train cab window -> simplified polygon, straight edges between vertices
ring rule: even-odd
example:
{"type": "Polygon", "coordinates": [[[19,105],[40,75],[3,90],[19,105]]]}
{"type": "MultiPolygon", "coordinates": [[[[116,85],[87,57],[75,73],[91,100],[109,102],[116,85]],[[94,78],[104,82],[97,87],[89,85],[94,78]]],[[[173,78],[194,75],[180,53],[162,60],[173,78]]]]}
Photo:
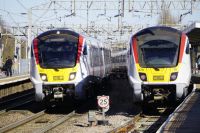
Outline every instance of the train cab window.
{"type": "Polygon", "coordinates": [[[70,41],[66,41],[68,40],[63,39],[63,41],[61,41],[57,39],[57,40],[50,41],[46,42],[41,40],[38,46],[39,52],[39,60],[41,67],[46,68],[62,68],[71,67],[75,66],[76,62],[76,57],[78,49],[78,42],[70,41]]]}
{"type": "Polygon", "coordinates": [[[173,67],[177,65],[179,52],[180,40],[181,36],[180,32],[171,30],[170,28],[166,28],[162,29],[158,27],[159,28],[149,28],[149,29],[139,33],[136,35],[137,39],[138,53],[139,63],[141,67],[153,67],[158,68],[169,67],[173,67]]]}
{"type": "Polygon", "coordinates": [[[178,46],[175,44],[171,42],[164,40],[154,40],[145,43],[139,47],[140,49],[140,56],[142,57],[141,59],[141,63],[144,67],[145,66],[149,65],[147,66],[161,67],[174,66],[176,65],[178,56],[177,57],[178,51],[178,46]]]}

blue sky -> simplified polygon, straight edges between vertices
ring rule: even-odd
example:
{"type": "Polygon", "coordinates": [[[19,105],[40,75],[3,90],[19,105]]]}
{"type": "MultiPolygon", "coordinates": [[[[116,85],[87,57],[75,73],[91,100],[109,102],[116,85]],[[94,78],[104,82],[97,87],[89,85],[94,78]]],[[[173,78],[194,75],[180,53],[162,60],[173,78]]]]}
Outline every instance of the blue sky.
{"type": "MultiPolygon", "coordinates": [[[[87,19],[87,11],[79,10],[76,11],[76,17],[71,17],[73,16],[68,17],[71,13],[71,9],[69,9],[70,5],[69,4],[66,10],[41,10],[49,7],[50,5],[50,0],[0,0],[0,14],[2,19],[6,21],[9,26],[18,26],[16,25],[24,26],[28,26],[28,14],[20,14],[23,13],[27,13],[27,10],[34,7],[32,10],[33,14],[32,19],[33,25],[42,26],[48,26],[52,25],[60,27],[72,25],[87,25],[87,21],[89,25],[102,25],[113,26],[118,27],[118,17],[113,17],[118,14],[118,10],[108,10],[110,11],[98,10],[100,11],[89,10],[88,22],[87,19]],[[39,7],[36,5],[40,5],[43,3],[47,3],[41,6],[43,7],[39,7]],[[36,11],[36,6],[41,9],[36,11]]],[[[125,15],[122,19],[122,25],[140,25],[149,26],[156,25],[158,20],[159,15],[159,11],[152,11],[156,13],[150,14],[146,12],[151,12],[145,9],[138,12],[131,12],[125,11],[125,15]]],[[[194,7],[192,14],[188,14],[182,17],[182,22],[181,24],[185,25],[190,24],[195,21],[200,21],[200,10],[195,8],[194,7]]],[[[171,10],[172,14],[179,20],[181,14],[188,12],[190,10],[171,10]]],[[[109,0],[114,3],[111,5],[101,5],[102,9],[106,6],[113,6],[113,8],[118,8],[118,0],[109,0]]],[[[95,6],[101,6],[99,5],[95,5],[95,1],[101,1],[99,0],[93,0],[92,6],[95,8],[95,6]]],[[[80,4],[75,8],[82,8],[85,4],[80,4]]],[[[55,6],[52,3],[51,7],[55,6]]],[[[88,1],[84,0],[82,1],[88,1]]],[[[105,0],[100,0],[103,1],[105,0]]],[[[63,5],[58,5],[61,6],[63,5]]]]}

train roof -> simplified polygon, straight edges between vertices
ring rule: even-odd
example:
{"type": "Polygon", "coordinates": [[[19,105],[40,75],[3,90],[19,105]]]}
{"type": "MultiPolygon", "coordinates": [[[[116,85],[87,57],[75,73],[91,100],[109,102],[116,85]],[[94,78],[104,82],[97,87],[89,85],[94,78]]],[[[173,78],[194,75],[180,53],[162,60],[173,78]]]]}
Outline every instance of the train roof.
{"type": "Polygon", "coordinates": [[[82,36],[85,38],[86,42],[90,42],[87,44],[90,45],[103,48],[110,49],[110,46],[107,45],[103,43],[99,40],[95,38],[82,34],[76,32],[70,29],[66,28],[56,28],[58,29],[49,30],[42,33],[35,38],[41,39],[40,38],[48,35],[49,34],[64,34],[66,33],[71,35],[77,38],[81,35],[82,36]]]}
{"type": "Polygon", "coordinates": [[[120,51],[112,52],[111,55],[111,57],[121,56],[122,55],[126,55],[127,54],[127,50],[122,50],[120,51]]]}
{"type": "Polygon", "coordinates": [[[183,30],[187,35],[191,44],[194,45],[200,46],[200,22],[195,22],[193,23],[189,26],[183,30]]]}
{"type": "Polygon", "coordinates": [[[149,32],[151,30],[158,29],[162,29],[173,32],[176,32],[181,35],[182,33],[182,31],[176,29],[171,27],[165,26],[152,26],[154,27],[149,27],[145,28],[134,34],[134,36],[138,36],[145,33],[149,32]]]}
{"type": "Polygon", "coordinates": [[[79,37],[80,34],[72,30],[62,28],[60,29],[55,29],[46,31],[37,36],[37,38],[39,38],[43,36],[45,36],[49,34],[56,34],[60,33],[58,34],[67,33],[76,37],[79,37]]]}

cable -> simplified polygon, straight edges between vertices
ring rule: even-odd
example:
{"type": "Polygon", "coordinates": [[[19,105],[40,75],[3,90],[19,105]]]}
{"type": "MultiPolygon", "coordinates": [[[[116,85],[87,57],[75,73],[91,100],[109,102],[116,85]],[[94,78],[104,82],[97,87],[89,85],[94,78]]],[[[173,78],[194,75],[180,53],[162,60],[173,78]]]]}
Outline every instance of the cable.
{"type": "Polygon", "coordinates": [[[15,0],[26,10],[28,10],[19,0],[15,0]]]}
{"type": "Polygon", "coordinates": [[[51,2],[48,7],[46,11],[44,12],[43,13],[39,18],[34,21],[34,23],[35,23],[45,15],[49,10],[52,4],[52,2],[51,2]]]}
{"type": "Polygon", "coordinates": [[[18,16],[26,18],[24,16],[17,13],[12,12],[2,9],[0,9],[0,11],[1,11],[12,14],[18,16]]]}

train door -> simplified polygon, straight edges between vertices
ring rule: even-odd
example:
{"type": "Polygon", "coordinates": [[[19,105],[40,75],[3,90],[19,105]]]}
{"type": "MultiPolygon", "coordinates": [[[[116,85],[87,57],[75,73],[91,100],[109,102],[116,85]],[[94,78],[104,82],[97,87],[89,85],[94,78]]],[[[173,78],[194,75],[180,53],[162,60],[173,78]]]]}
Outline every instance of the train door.
{"type": "Polygon", "coordinates": [[[88,56],[88,58],[89,62],[88,60],[89,64],[90,75],[94,75],[94,62],[93,57],[94,53],[93,55],[94,51],[94,50],[93,46],[92,46],[90,41],[87,42],[88,48],[88,53],[89,51],[88,56]]]}
{"type": "Polygon", "coordinates": [[[100,77],[101,77],[102,71],[102,67],[103,63],[102,58],[101,45],[98,41],[97,44],[98,44],[97,49],[97,53],[96,58],[97,62],[96,63],[97,70],[96,73],[97,71],[97,76],[100,77]]]}
{"type": "Polygon", "coordinates": [[[90,63],[88,51],[88,46],[86,40],[83,45],[83,55],[82,62],[83,62],[81,66],[82,73],[85,74],[83,76],[84,78],[89,75],[90,75],[90,63]]]}

